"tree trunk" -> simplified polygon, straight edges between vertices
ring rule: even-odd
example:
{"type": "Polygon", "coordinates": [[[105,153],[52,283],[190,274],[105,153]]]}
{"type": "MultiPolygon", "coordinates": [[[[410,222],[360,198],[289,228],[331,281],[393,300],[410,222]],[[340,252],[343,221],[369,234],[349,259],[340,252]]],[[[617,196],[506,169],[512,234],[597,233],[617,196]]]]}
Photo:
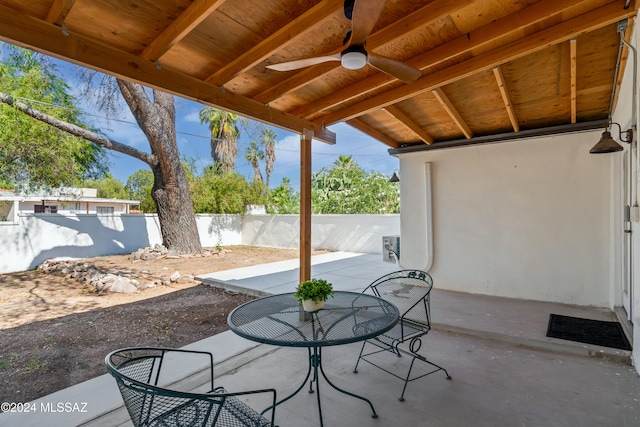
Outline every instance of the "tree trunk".
{"type": "Polygon", "coordinates": [[[259,167],[259,163],[257,157],[254,156],[251,161],[251,164],[254,170],[254,182],[263,182],[263,178],[259,167]]]}
{"type": "Polygon", "coordinates": [[[184,254],[201,253],[202,249],[185,172],[181,162],[176,140],[174,103],[173,96],[159,91],[153,91],[154,101],[150,101],[143,86],[118,80],[119,87],[136,120],[148,139],[151,149],[151,154],[112,140],[72,124],[67,123],[25,105],[0,92],[0,101],[38,120],[102,146],[136,158],[149,165],[154,174],[154,185],[152,191],[152,196],[157,206],[159,222],[164,246],[173,254],[184,254]]]}
{"type": "Polygon", "coordinates": [[[171,254],[201,253],[202,250],[186,174],[182,165],[176,141],[174,100],[172,95],[153,89],[153,102],[149,98],[143,86],[118,79],[118,85],[138,124],[147,137],[153,154],[157,157],[157,163],[151,167],[154,175],[154,185],[152,191],[152,197],[156,204],[163,242],[171,254]]]}

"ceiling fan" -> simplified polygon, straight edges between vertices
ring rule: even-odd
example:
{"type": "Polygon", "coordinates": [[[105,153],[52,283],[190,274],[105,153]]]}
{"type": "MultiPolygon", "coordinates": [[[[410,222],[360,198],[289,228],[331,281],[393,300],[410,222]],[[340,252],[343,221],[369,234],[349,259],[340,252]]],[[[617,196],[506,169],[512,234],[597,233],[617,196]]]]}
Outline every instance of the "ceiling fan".
{"type": "Polygon", "coordinates": [[[375,68],[398,79],[408,83],[416,81],[421,75],[421,71],[414,67],[400,61],[367,52],[365,48],[366,40],[376,23],[387,0],[345,0],[344,7],[345,16],[352,21],[351,29],[345,37],[346,48],[341,48],[340,51],[323,56],[297,60],[265,66],[267,68],[279,71],[290,71],[330,61],[339,61],[344,68],[351,70],[361,69],[368,63],[375,68]]]}

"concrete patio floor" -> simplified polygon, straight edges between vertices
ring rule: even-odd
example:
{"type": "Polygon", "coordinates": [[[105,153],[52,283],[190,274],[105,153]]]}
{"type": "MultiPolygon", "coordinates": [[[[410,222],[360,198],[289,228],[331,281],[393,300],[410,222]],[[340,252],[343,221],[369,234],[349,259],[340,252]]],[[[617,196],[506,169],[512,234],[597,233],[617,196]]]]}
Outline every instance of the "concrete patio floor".
{"type": "MultiPolygon", "coordinates": [[[[320,380],[324,426],[496,426],[633,426],[640,425],[640,378],[630,363],[629,352],[545,337],[549,313],[603,320],[615,319],[610,311],[594,308],[474,295],[437,289],[437,281],[432,294],[433,329],[423,341],[421,353],[448,370],[453,379],[449,381],[439,372],[409,384],[405,402],[397,401],[403,385],[399,380],[367,364],[360,364],[358,374],[352,373],[360,344],[324,348],[323,363],[328,376],[338,387],[367,396],[373,403],[380,418],[372,419],[367,403],[337,392],[320,380]]],[[[228,331],[187,346],[213,352],[216,363],[216,384],[233,391],[270,387],[276,388],[279,399],[287,396],[303,381],[308,359],[306,350],[257,345],[228,331]]],[[[34,401],[35,413],[0,413],[0,426],[131,426],[114,381],[110,376],[104,375],[34,401]],[[40,410],[58,402],[86,403],[85,412],[48,412],[40,410]]],[[[395,265],[381,262],[381,255],[332,253],[313,258],[312,275],[328,279],[339,290],[359,291],[375,278],[396,269],[395,265]]],[[[210,274],[202,277],[205,282],[233,289],[242,288],[257,295],[293,291],[298,278],[297,259],[210,274]]],[[[282,427],[318,426],[316,395],[303,391],[276,409],[276,423],[282,427]]],[[[175,375],[185,389],[203,391],[203,376],[198,373],[201,367],[192,365],[175,375]]],[[[409,359],[387,356],[386,360],[394,369],[409,365],[409,359]]],[[[267,406],[265,401],[249,401],[256,409],[267,406]]]]}

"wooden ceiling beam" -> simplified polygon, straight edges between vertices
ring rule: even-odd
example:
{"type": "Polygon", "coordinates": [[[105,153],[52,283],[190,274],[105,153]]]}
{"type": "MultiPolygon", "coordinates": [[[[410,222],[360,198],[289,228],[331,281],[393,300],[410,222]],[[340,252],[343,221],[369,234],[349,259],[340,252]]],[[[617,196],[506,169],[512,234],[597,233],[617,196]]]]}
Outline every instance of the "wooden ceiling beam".
{"type": "Polygon", "coordinates": [[[142,59],[156,61],[172,47],[179,42],[197,26],[220,7],[226,0],[195,0],[189,6],[145,48],[139,55],[142,59]]]}
{"type": "Polygon", "coordinates": [[[57,26],[24,14],[0,4],[0,40],[39,52],[124,79],[132,81],[196,101],[232,112],[300,134],[305,129],[313,130],[316,139],[330,143],[335,143],[336,139],[335,133],[325,128],[282,111],[274,109],[232,92],[181,73],[166,69],[158,69],[154,63],[73,32],[67,36],[63,36],[57,26]]]}
{"type": "Polygon", "coordinates": [[[571,119],[571,123],[575,124],[577,120],[577,42],[575,38],[570,41],[570,97],[571,119]]]}
{"type": "Polygon", "coordinates": [[[294,19],[286,25],[243,54],[238,56],[211,76],[205,80],[208,82],[220,86],[227,82],[239,74],[247,70],[272,55],[278,50],[283,48],[291,43],[300,35],[312,30],[318,26],[323,24],[325,20],[335,14],[344,5],[344,0],[326,0],[320,2],[300,16],[294,19]]]}
{"type": "Polygon", "coordinates": [[[576,17],[500,47],[449,67],[430,74],[413,83],[400,86],[365,100],[315,119],[314,122],[328,125],[354,118],[367,113],[418,95],[453,82],[458,81],[482,71],[486,71],[502,64],[568,40],[631,16],[636,13],[635,1],[632,0],[632,6],[627,9],[623,9],[618,2],[611,3],[576,17]]]}
{"type": "MultiPolygon", "coordinates": [[[[419,69],[424,70],[456,57],[494,42],[499,38],[522,31],[529,26],[533,26],[546,19],[561,12],[565,9],[575,5],[575,0],[543,0],[531,6],[486,25],[443,45],[434,48],[405,62],[419,69]]],[[[383,73],[377,73],[355,85],[351,85],[343,89],[291,111],[292,114],[309,118],[315,114],[389,84],[398,81],[383,73]]]]}
{"type": "Polygon", "coordinates": [[[397,106],[393,105],[389,105],[385,107],[386,112],[398,120],[415,134],[425,143],[429,145],[433,144],[433,138],[419,126],[409,117],[401,110],[397,106]]]}
{"type": "Polygon", "coordinates": [[[517,119],[513,105],[510,99],[510,95],[503,75],[500,66],[493,68],[494,75],[496,79],[502,98],[514,132],[519,132],[520,130],[519,124],[517,119]]]}
{"type": "Polygon", "coordinates": [[[440,103],[445,110],[457,126],[460,129],[467,139],[471,139],[473,137],[473,133],[469,127],[466,122],[459,113],[453,104],[441,88],[437,88],[432,91],[434,96],[440,103]]]}
{"type": "Polygon", "coordinates": [[[306,85],[321,77],[325,74],[341,65],[336,62],[325,62],[305,69],[289,78],[269,87],[268,89],[253,97],[254,101],[266,104],[280,97],[284,94],[290,92],[306,85]]]}
{"type": "Polygon", "coordinates": [[[74,4],[76,0],[54,0],[53,4],[49,10],[46,19],[45,17],[46,22],[56,25],[61,25],[64,21],[69,13],[74,4]]]}
{"type": "Polygon", "coordinates": [[[392,148],[398,148],[401,146],[398,142],[382,132],[370,126],[359,119],[353,119],[346,122],[347,124],[369,136],[383,143],[392,148]]]}

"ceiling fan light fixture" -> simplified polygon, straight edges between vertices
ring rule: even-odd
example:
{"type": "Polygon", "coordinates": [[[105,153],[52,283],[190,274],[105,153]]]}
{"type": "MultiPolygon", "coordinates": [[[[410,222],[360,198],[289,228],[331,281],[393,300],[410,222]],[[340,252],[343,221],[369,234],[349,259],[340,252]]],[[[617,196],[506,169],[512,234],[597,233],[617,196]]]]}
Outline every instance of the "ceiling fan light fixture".
{"type": "Polygon", "coordinates": [[[362,68],[366,65],[367,61],[367,55],[365,52],[357,51],[350,51],[342,54],[341,59],[341,63],[344,68],[351,70],[357,70],[362,68]]]}

